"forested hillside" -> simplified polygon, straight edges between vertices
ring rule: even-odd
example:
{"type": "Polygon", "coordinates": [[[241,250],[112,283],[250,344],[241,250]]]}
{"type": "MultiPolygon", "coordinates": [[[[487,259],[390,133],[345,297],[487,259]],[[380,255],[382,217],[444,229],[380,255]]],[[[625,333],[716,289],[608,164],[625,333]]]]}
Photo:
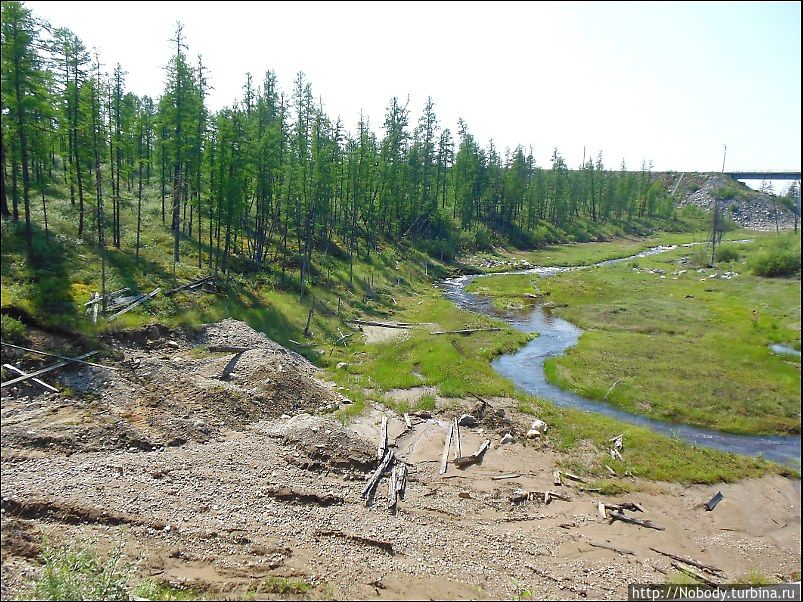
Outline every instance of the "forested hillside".
{"type": "Polygon", "coordinates": [[[570,232],[581,238],[597,235],[603,223],[671,216],[672,207],[664,186],[652,180],[646,163],[639,173],[606,167],[601,153],[572,170],[555,148],[550,166],[535,165],[531,146],[500,150],[491,142],[483,146],[461,120],[457,133],[440,127],[434,101],[429,98],[420,116],[413,115],[406,101],[392,97],[380,128],[361,115],[355,128],[324,113],[303,73],[299,73],[290,92],[281,90],[272,71],[261,77],[245,76],[241,100],[215,113],[206,106],[209,76],[200,60],[194,62],[181,25],[176,27],[172,56],[165,56],[166,80],[162,98],[141,97],[126,88],[126,67],[116,64],[110,73],[71,31],[42,23],[21,2],[2,3],[2,213],[23,222],[28,255],[36,255],[35,232],[48,233],[47,214],[55,203],[68,203],[75,236],[98,247],[123,245],[126,211],[134,215],[134,255],[140,254],[143,190],[158,189],[161,219],[173,231],[173,261],[204,264],[215,270],[228,271],[235,259],[261,266],[270,260],[299,271],[302,281],[310,276],[313,255],[335,243],[351,257],[370,254],[382,240],[414,240],[431,253],[448,258],[460,249],[486,245],[498,236],[520,245],[531,245],[570,232]],[[181,240],[196,240],[197,248],[189,257],[181,240]]]}

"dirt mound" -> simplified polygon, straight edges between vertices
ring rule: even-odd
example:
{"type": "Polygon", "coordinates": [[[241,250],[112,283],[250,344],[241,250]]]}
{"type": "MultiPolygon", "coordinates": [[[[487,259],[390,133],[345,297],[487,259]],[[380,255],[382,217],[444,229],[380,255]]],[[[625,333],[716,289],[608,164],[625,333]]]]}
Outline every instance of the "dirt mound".
{"type": "Polygon", "coordinates": [[[102,360],[117,370],[86,366],[58,371],[48,381],[62,389],[60,394],[44,394],[30,387],[13,388],[3,400],[3,446],[67,453],[116,449],[125,449],[133,452],[180,445],[190,440],[207,441],[219,436],[223,428],[239,430],[258,420],[277,417],[286,413],[330,411],[337,408],[340,396],[329,387],[315,378],[316,368],[300,355],[286,349],[244,323],[229,319],[205,326],[199,335],[170,332],[161,327],[159,335],[142,338],[147,329],[137,331],[135,337],[116,332],[110,354],[123,359],[115,363],[102,360]],[[247,348],[243,351],[214,351],[221,348],[247,348]]]}
{"type": "Polygon", "coordinates": [[[376,451],[371,444],[343,426],[335,420],[307,414],[299,414],[283,422],[271,426],[266,432],[268,436],[279,439],[287,447],[292,446],[292,453],[285,459],[289,462],[307,470],[321,471],[330,470],[347,474],[357,472],[363,473],[372,470],[376,464],[376,451]]]}

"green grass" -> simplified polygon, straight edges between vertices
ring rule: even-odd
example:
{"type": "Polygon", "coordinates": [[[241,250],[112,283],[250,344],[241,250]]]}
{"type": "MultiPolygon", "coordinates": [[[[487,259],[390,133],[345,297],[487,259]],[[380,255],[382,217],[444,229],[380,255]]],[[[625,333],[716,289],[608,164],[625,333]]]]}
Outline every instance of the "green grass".
{"type": "Polygon", "coordinates": [[[304,595],[313,588],[310,584],[300,579],[284,577],[270,577],[262,582],[259,588],[262,592],[286,595],[304,595]]]}
{"type": "Polygon", "coordinates": [[[751,275],[747,265],[753,253],[761,252],[762,243],[737,245],[742,259],[724,265],[715,271],[735,270],[741,275],[729,280],[707,278],[714,270],[699,272],[678,263],[688,248],[638,260],[638,267],[622,264],[599,269],[575,271],[544,279],[525,275],[493,276],[476,281],[472,286],[477,292],[495,296],[495,303],[505,306],[526,292],[540,294],[555,305],[555,312],[586,330],[579,343],[564,356],[549,360],[545,367],[548,380],[593,399],[603,399],[613,384],[619,382],[606,399],[615,406],[661,419],[707,426],[733,432],[772,433],[800,432],[800,361],[781,358],[767,349],[770,343],[784,343],[800,349],[800,281],[796,279],[768,279],[751,275]],[[658,269],[666,274],[649,272],[658,269]]]}

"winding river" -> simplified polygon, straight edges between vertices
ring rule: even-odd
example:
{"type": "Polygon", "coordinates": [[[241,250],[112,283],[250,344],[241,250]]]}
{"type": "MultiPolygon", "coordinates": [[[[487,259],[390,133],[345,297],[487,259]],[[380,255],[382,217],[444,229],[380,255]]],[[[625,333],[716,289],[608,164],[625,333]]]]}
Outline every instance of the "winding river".
{"type": "MultiPolygon", "coordinates": [[[[498,373],[510,379],[521,390],[548,400],[558,405],[603,414],[621,421],[646,427],[666,435],[679,437],[693,444],[750,456],[762,455],[766,459],[800,468],[801,440],[799,436],[753,435],[740,435],[689,425],[662,421],[625,411],[603,402],[591,400],[547,382],[544,371],[544,363],[547,358],[563,354],[565,350],[577,343],[582,331],[569,322],[553,315],[541,305],[537,305],[529,312],[504,311],[494,307],[490,299],[466,292],[467,284],[485,275],[469,275],[444,280],[445,296],[463,309],[501,319],[520,331],[540,333],[537,337],[515,352],[495,358],[492,365],[498,373]]],[[[536,274],[540,276],[549,276],[566,271],[601,267],[661,253],[678,247],[662,246],[652,248],[634,256],[601,262],[593,265],[568,268],[560,267],[537,267],[500,273],[505,274],[536,274]]]]}

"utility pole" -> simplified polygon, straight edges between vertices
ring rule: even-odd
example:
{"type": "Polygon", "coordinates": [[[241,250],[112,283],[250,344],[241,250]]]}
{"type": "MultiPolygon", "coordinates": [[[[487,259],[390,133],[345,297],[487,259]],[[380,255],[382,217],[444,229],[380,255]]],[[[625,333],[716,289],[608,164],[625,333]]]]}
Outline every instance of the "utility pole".
{"type": "MultiPolygon", "coordinates": [[[[714,201],[711,241],[712,246],[711,265],[715,264],[715,251],[718,240],[721,236],[722,222],[719,199],[715,192],[714,201]]],[[[727,150],[727,145],[723,145],[723,157],[721,173],[724,176],[725,163],[727,150]]]]}

